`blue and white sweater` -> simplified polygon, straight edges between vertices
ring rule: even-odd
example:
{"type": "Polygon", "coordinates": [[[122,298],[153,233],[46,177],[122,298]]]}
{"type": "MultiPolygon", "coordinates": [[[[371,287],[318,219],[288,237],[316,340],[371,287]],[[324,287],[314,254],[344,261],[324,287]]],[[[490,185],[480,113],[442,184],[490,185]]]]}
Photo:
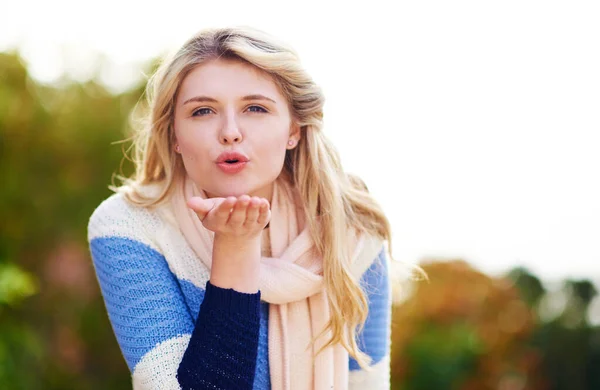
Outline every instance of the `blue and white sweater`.
{"type": "MultiPolygon", "coordinates": [[[[159,208],[149,209],[133,206],[120,194],[114,194],[103,202],[94,212],[89,221],[88,236],[92,258],[110,321],[123,355],[132,374],[133,388],[138,389],[239,389],[270,389],[268,353],[268,303],[260,301],[260,294],[245,294],[229,289],[222,289],[209,283],[210,272],[195,254],[171,218],[159,208]]],[[[369,304],[369,314],[365,325],[358,337],[360,349],[372,358],[371,371],[362,370],[354,359],[349,359],[349,389],[389,389],[389,363],[391,306],[387,259],[383,249],[361,275],[361,284],[367,293],[369,304]]]]}

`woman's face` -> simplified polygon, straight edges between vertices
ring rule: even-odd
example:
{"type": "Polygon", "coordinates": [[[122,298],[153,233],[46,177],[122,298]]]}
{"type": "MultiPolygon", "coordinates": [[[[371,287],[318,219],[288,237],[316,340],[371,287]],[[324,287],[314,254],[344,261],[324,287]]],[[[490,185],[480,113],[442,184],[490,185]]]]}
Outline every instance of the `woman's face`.
{"type": "Polygon", "coordinates": [[[296,146],[300,136],[299,130],[292,122],[292,117],[286,100],[270,76],[251,65],[239,61],[218,59],[200,65],[187,75],[182,84],[176,100],[174,126],[176,141],[187,173],[199,188],[203,189],[209,197],[239,196],[244,194],[263,197],[271,201],[272,185],[282,170],[286,150],[296,146]]]}

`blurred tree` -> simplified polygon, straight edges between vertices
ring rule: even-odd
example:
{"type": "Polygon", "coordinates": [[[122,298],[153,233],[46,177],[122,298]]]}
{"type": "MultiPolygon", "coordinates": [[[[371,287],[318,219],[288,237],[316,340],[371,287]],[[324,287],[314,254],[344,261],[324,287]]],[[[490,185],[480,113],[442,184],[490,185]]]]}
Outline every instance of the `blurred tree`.
{"type": "Polygon", "coordinates": [[[142,94],[142,87],[114,96],[94,80],[79,85],[64,79],[60,86],[42,86],[30,79],[17,53],[0,53],[0,176],[4,185],[0,197],[0,212],[3,216],[0,228],[0,260],[9,266],[3,272],[12,274],[8,296],[4,285],[0,286],[5,298],[18,291],[14,284],[21,283],[21,291],[27,291],[24,275],[31,275],[43,293],[34,295],[2,311],[0,358],[10,356],[10,364],[3,364],[0,373],[0,389],[110,389],[131,388],[129,373],[117,345],[105,312],[88,254],[86,234],[87,221],[93,210],[110,192],[107,187],[113,174],[121,167],[126,176],[133,170],[130,163],[123,160],[123,146],[113,143],[123,139],[131,111],[142,94]],[[20,264],[17,269],[9,264],[20,264]]]}
{"type": "Polygon", "coordinates": [[[42,344],[39,336],[31,326],[23,321],[16,313],[15,308],[26,298],[36,293],[37,287],[31,275],[13,264],[1,262],[0,267],[0,388],[6,389],[11,388],[26,389],[34,387],[38,383],[36,379],[30,376],[21,379],[22,369],[27,364],[32,368],[41,367],[42,344]]]}
{"type": "Polygon", "coordinates": [[[524,267],[516,267],[509,272],[507,276],[515,285],[518,288],[522,298],[529,307],[533,309],[537,309],[539,303],[543,296],[545,295],[546,291],[541,281],[524,267]]]}
{"type": "Polygon", "coordinates": [[[393,313],[392,368],[394,389],[418,390],[425,389],[533,389],[542,388],[537,372],[539,359],[537,351],[524,344],[533,330],[534,315],[508,280],[491,278],[471,268],[464,261],[430,262],[422,266],[431,282],[415,284],[413,294],[404,302],[394,307],[393,313]]]}
{"type": "MultiPolygon", "coordinates": [[[[539,324],[532,338],[531,345],[542,351],[542,369],[551,389],[562,390],[576,390],[599,389],[600,385],[600,333],[600,327],[591,328],[587,320],[587,311],[593,298],[597,293],[595,286],[589,280],[566,280],[562,287],[561,296],[566,297],[563,311],[556,317],[545,323],[543,322],[539,324]]],[[[543,299],[553,299],[550,294],[543,299]]]]}

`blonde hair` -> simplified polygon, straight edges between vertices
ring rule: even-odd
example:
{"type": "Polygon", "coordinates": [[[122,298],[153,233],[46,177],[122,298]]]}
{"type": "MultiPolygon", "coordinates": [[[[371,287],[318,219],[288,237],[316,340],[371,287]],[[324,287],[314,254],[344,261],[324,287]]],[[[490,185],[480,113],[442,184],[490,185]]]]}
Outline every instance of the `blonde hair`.
{"type": "Polygon", "coordinates": [[[369,356],[360,351],[356,341],[356,332],[363,327],[368,311],[368,303],[359,283],[350,271],[350,255],[347,243],[349,227],[377,236],[391,244],[390,223],[361,180],[346,174],[343,170],[336,150],[322,132],[324,97],[320,89],[303,69],[294,50],[262,32],[247,27],[203,30],[184,44],[169,61],[165,61],[151,78],[146,91],[149,111],[148,121],[135,136],[134,162],[137,170],[132,178],[119,177],[123,182],[122,187],[111,187],[115,191],[122,192],[130,202],[145,207],[156,205],[169,198],[175,181],[184,171],[183,163],[174,150],[174,136],[173,123],[175,100],[183,80],[195,67],[211,59],[222,58],[239,60],[257,67],[271,76],[287,99],[295,122],[300,127],[302,135],[297,147],[287,152],[283,170],[300,192],[306,220],[316,247],[323,257],[324,275],[331,315],[326,329],[330,329],[332,337],[322,348],[339,343],[365,368],[369,362],[369,356]],[[159,186],[158,196],[149,198],[142,194],[141,186],[155,184],[159,186]]]}

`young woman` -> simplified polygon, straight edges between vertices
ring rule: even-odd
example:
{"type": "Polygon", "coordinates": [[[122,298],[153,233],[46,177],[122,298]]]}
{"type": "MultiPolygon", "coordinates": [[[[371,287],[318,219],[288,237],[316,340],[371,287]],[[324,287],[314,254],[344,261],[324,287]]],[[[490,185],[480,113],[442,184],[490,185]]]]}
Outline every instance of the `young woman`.
{"type": "Polygon", "coordinates": [[[137,133],[136,172],[93,212],[88,229],[91,254],[112,327],[129,368],[135,389],[389,389],[390,289],[384,242],[391,240],[388,220],[361,181],[344,173],[337,154],[322,130],[324,99],[320,89],[304,71],[295,52],[268,35],[249,28],[206,29],[189,40],[173,57],[164,62],[150,81],[148,124],[137,133]]]}

